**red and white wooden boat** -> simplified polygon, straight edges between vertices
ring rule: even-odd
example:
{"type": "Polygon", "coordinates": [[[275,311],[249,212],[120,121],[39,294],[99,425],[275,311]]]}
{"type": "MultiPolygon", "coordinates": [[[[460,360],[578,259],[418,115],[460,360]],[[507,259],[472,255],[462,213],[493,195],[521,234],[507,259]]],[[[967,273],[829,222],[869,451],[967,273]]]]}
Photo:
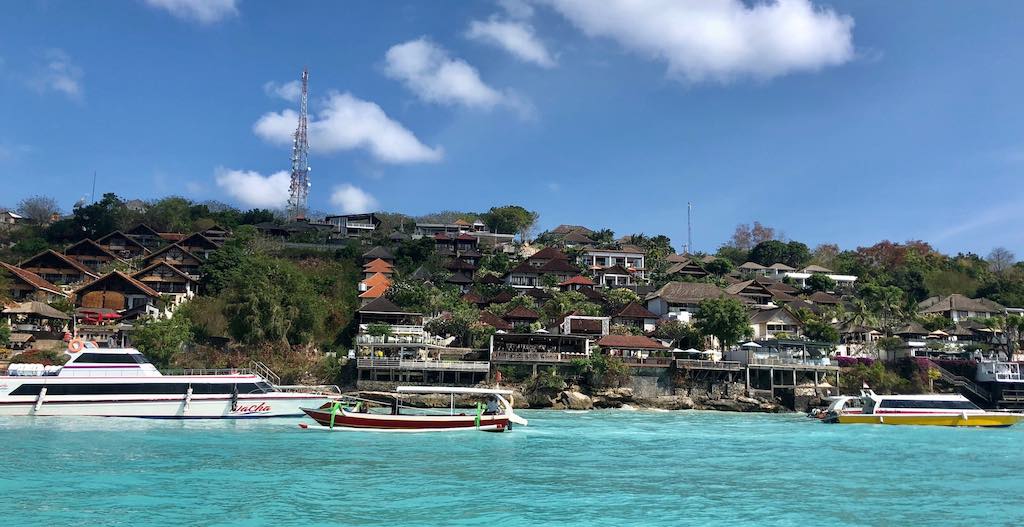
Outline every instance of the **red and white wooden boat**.
{"type": "MultiPolygon", "coordinates": [[[[358,403],[352,408],[347,408],[339,401],[326,404],[318,408],[301,409],[325,429],[334,430],[396,431],[409,432],[478,431],[502,432],[510,429],[512,424],[526,426],[528,421],[514,413],[511,402],[504,397],[513,393],[509,390],[456,387],[400,386],[393,395],[395,400],[390,413],[376,413],[366,410],[365,403],[358,403]],[[415,413],[402,413],[401,394],[447,394],[451,396],[450,410],[447,414],[415,413]],[[480,395],[489,400],[487,412],[484,405],[478,403],[476,410],[456,412],[454,396],[463,394],[480,395]]],[[[301,428],[308,428],[304,423],[301,428]]]]}

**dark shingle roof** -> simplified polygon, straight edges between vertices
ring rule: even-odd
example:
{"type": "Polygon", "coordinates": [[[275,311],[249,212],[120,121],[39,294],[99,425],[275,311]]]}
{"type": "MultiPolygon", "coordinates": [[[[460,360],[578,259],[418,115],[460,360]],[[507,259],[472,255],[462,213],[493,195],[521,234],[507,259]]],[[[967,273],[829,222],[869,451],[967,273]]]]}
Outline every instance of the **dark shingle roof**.
{"type": "Polygon", "coordinates": [[[696,282],[691,283],[685,282],[669,282],[656,291],[647,295],[646,300],[661,298],[671,303],[698,303],[702,300],[713,298],[733,297],[717,286],[713,284],[696,282]]]}
{"type": "Polygon", "coordinates": [[[636,302],[631,302],[624,307],[614,316],[618,318],[633,318],[637,319],[646,318],[651,318],[656,319],[658,316],[636,302]]]}
{"type": "Polygon", "coordinates": [[[372,260],[373,259],[378,258],[386,260],[394,260],[394,257],[392,253],[386,249],[380,246],[376,246],[368,251],[362,255],[363,258],[372,260]]]}
{"type": "Polygon", "coordinates": [[[505,319],[526,319],[535,320],[540,318],[539,314],[531,309],[521,306],[517,306],[505,314],[505,319]]]}

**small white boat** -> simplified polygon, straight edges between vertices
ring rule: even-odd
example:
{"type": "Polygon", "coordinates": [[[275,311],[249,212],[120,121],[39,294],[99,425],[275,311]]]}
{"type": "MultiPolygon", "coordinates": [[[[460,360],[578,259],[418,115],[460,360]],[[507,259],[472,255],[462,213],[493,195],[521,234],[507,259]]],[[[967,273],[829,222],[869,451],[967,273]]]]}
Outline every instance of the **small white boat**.
{"type": "Polygon", "coordinates": [[[325,402],[340,392],[336,387],[279,387],[276,375],[260,363],[255,363],[248,369],[214,370],[188,370],[175,374],[161,374],[137,349],[85,347],[75,353],[64,366],[45,366],[37,364],[11,364],[7,376],[0,377],[0,416],[95,416],[161,418],[242,418],[298,416],[303,414],[301,407],[325,402]]]}
{"type": "MultiPolygon", "coordinates": [[[[338,430],[429,432],[472,431],[502,432],[511,429],[511,424],[526,426],[528,421],[514,413],[510,400],[504,397],[513,395],[510,390],[458,387],[400,386],[392,396],[392,404],[349,398],[356,405],[346,408],[339,400],[316,408],[304,408],[305,413],[326,429],[338,430]],[[410,394],[446,394],[450,396],[451,405],[448,412],[443,414],[426,412],[422,409],[411,409],[422,413],[401,413],[409,407],[401,405],[401,395],[410,394]],[[488,400],[488,404],[478,403],[475,411],[457,413],[454,396],[458,395],[479,395],[488,400]],[[366,402],[374,402],[391,408],[390,413],[375,413],[367,407],[366,402]]],[[[304,423],[301,428],[308,428],[304,423]]]]}
{"type": "Polygon", "coordinates": [[[877,395],[871,390],[862,390],[860,397],[845,396],[836,398],[829,407],[823,420],[828,423],[854,424],[923,425],[946,426],[994,427],[1005,427],[1010,426],[1024,419],[1024,414],[996,411],[987,411],[979,407],[962,395],[929,394],[925,395],[877,395]]]}

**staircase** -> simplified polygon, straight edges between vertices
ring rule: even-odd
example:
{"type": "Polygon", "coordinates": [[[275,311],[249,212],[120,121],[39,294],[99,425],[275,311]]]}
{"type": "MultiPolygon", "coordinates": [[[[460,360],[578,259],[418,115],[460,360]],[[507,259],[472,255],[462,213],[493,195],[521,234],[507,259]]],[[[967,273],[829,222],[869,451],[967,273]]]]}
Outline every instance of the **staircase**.
{"type": "Polygon", "coordinates": [[[251,361],[249,366],[252,371],[275,386],[281,385],[280,377],[276,374],[268,367],[263,363],[259,361],[251,361]]]}
{"type": "Polygon", "coordinates": [[[928,361],[930,367],[936,369],[940,374],[940,379],[953,386],[976,402],[982,402],[986,405],[990,406],[993,402],[991,393],[985,388],[967,378],[953,373],[943,368],[933,361],[928,361]]]}

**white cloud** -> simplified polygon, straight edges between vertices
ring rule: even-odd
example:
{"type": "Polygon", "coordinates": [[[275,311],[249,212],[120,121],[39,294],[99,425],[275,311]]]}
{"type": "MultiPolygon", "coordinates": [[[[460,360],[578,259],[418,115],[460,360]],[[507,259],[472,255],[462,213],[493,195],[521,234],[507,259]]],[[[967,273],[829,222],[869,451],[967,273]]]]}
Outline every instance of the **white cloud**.
{"type": "Polygon", "coordinates": [[[301,96],[301,81],[294,80],[283,84],[280,84],[274,81],[270,81],[264,84],[263,88],[265,93],[269,96],[276,97],[289,101],[294,102],[298,101],[301,96]]]}
{"type": "Polygon", "coordinates": [[[386,53],[385,73],[390,77],[401,81],[414,93],[424,101],[450,105],[458,104],[469,107],[489,109],[503,102],[506,96],[484,83],[480,78],[476,69],[461,59],[450,58],[444,49],[425,38],[421,38],[393,46],[386,53]]]}
{"type": "MultiPolygon", "coordinates": [[[[308,129],[311,150],[318,153],[328,153],[358,149],[365,149],[378,160],[388,163],[436,162],[443,158],[443,149],[427,147],[411,132],[395,121],[389,118],[377,104],[359,99],[348,93],[331,92],[326,100],[324,108],[309,122],[308,129]]],[[[293,141],[292,137],[298,122],[298,113],[292,110],[285,110],[279,113],[271,112],[263,115],[253,126],[254,133],[265,140],[276,144],[290,146],[293,141]]]]}
{"type": "Polygon", "coordinates": [[[532,26],[524,22],[505,21],[492,18],[487,21],[472,21],[466,33],[467,38],[499,46],[520,60],[532,63],[549,69],[557,64],[542,42],[536,37],[532,26]]]}
{"type": "Polygon", "coordinates": [[[67,53],[59,49],[51,49],[44,54],[45,62],[34,77],[29,79],[29,83],[40,92],[51,91],[61,93],[72,99],[79,100],[83,95],[82,81],[83,73],[82,69],[75,64],[67,53]]]}
{"type": "Polygon", "coordinates": [[[498,0],[498,4],[504,9],[509,16],[519,19],[527,19],[533,16],[534,10],[532,6],[526,0],[498,0]]]}
{"type": "Polygon", "coordinates": [[[239,0],[143,0],[147,5],[164,10],[179,18],[197,22],[201,24],[212,24],[238,14],[238,7],[239,0]]]}
{"type": "Polygon", "coordinates": [[[355,214],[371,212],[377,207],[378,203],[376,199],[371,195],[363,190],[350,184],[342,184],[334,188],[330,198],[331,204],[338,208],[342,214],[355,214]]]}
{"type": "Polygon", "coordinates": [[[855,56],[852,38],[853,18],[826,8],[816,8],[807,0],[782,0],[747,4],[740,0],[605,0],[598,2],[587,0],[545,0],[556,10],[589,36],[611,38],[630,50],[667,62],[669,73],[688,82],[716,81],[727,82],[739,77],[766,79],[797,71],[813,71],[847,62],[855,56]]]}
{"type": "Polygon", "coordinates": [[[285,207],[289,196],[290,176],[287,171],[280,171],[266,176],[254,171],[235,170],[218,167],[215,172],[215,180],[217,185],[229,195],[244,205],[251,207],[276,209],[285,207]]]}

